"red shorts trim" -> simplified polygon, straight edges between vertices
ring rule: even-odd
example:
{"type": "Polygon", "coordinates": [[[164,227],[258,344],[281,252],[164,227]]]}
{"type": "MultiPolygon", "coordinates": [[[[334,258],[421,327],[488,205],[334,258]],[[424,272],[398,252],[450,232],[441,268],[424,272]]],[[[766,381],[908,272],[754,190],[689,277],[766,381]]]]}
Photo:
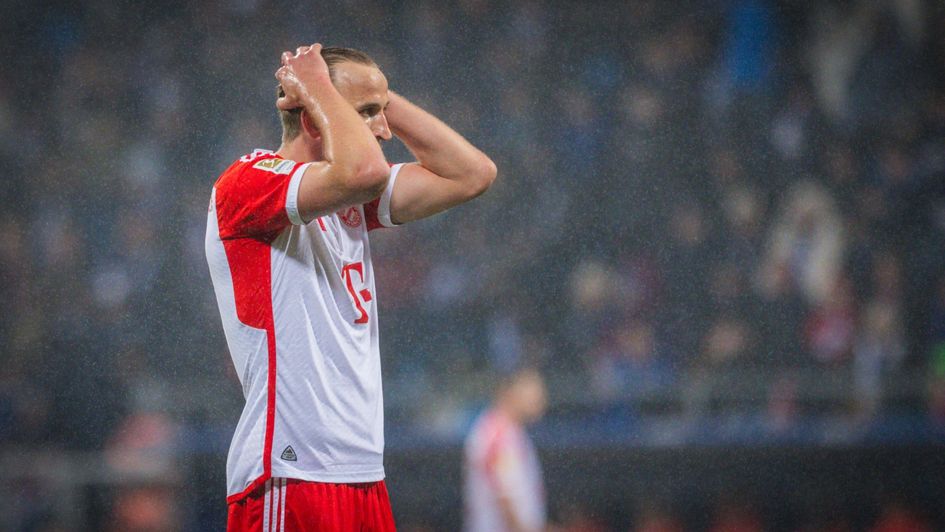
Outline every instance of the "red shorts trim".
{"type": "Polygon", "coordinates": [[[341,484],[304,481],[295,479],[271,478],[244,498],[228,504],[228,532],[392,532],[396,530],[385,482],[341,484]]]}

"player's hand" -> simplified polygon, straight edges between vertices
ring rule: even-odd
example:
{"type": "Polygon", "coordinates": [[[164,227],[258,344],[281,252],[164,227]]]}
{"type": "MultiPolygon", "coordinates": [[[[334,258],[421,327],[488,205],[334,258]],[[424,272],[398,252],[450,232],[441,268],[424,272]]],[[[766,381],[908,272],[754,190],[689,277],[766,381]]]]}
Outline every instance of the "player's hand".
{"type": "Polygon", "coordinates": [[[277,99],[276,106],[281,110],[288,110],[303,107],[303,102],[314,92],[317,85],[326,81],[330,84],[330,77],[328,67],[321,55],[322,44],[317,43],[310,46],[298,47],[294,55],[288,51],[283,53],[281,58],[282,66],[274,73],[286,95],[277,99]]]}

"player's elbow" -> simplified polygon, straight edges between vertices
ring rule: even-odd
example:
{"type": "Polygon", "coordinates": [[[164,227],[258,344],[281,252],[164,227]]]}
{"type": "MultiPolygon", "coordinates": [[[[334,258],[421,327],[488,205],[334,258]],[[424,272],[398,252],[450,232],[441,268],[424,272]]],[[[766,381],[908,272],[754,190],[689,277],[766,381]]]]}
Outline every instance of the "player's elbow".
{"type": "Polygon", "coordinates": [[[497,168],[494,162],[487,156],[483,154],[477,162],[475,166],[469,174],[470,178],[470,197],[476,197],[482,194],[491,187],[497,176],[497,168]]]}
{"type": "Polygon", "coordinates": [[[390,174],[390,167],[382,158],[378,161],[366,161],[359,165],[348,173],[347,185],[350,189],[355,190],[372,199],[380,195],[386,187],[390,174]]]}

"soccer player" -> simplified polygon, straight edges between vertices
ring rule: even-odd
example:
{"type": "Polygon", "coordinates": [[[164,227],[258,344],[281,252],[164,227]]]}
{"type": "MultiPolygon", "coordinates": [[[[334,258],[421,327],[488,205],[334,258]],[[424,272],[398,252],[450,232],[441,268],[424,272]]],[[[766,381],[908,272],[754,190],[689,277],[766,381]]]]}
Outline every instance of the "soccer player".
{"type": "Polygon", "coordinates": [[[465,442],[464,472],[465,532],[538,532],[546,529],[546,508],[542,473],[537,454],[523,426],[541,419],[546,406],[546,392],[542,376],[534,369],[524,368],[502,379],[499,384],[493,405],[476,420],[465,442]]]}
{"type": "Polygon", "coordinates": [[[277,103],[284,133],[278,151],[257,150],[236,160],[215,182],[209,206],[206,252],[227,342],[247,400],[229,449],[227,462],[228,530],[249,530],[394,530],[394,523],[383,476],[383,410],[376,296],[368,233],[375,228],[392,227],[437,213],[481,195],[492,183],[497,171],[490,159],[444,123],[388,89],[387,79],[371,58],[358,50],[313,45],[284,53],[276,76],[281,87],[277,103]],[[418,162],[388,165],[379,144],[395,135],[404,142],[418,162]]]}

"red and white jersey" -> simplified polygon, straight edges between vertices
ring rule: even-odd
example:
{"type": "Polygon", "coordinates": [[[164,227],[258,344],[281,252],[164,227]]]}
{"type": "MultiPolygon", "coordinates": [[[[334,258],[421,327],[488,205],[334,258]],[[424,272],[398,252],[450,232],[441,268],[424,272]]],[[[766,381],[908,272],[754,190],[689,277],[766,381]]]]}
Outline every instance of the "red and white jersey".
{"type": "Polygon", "coordinates": [[[529,437],[522,427],[497,410],[491,410],[484,413],[476,420],[465,442],[464,494],[465,506],[465,517],[464,528],[466,532],[500,532],[509,529],[499,504],[499,498],[507,498],[521,526],[530,531],[544,530],[546,523],[546,507],[542,472],[536,451],[529,437]]]}
{"type": "Polygon", "coordinates": [[[393,227],[390,217],[390,197],[400,165],[393,165],[386,190],[379,199],[304,223],[298,209],[299,184],[308,164],[281,159],[268,150],[257,150],[233,163],[215,183],[210,201],[205,248],[228,346],[246,401],[227,456],[227,502],[238,500],[272,477],[339,483],[370,482],[383,479],[383,407],[376,298],[368,232],[376,227],[393,227]]]}

